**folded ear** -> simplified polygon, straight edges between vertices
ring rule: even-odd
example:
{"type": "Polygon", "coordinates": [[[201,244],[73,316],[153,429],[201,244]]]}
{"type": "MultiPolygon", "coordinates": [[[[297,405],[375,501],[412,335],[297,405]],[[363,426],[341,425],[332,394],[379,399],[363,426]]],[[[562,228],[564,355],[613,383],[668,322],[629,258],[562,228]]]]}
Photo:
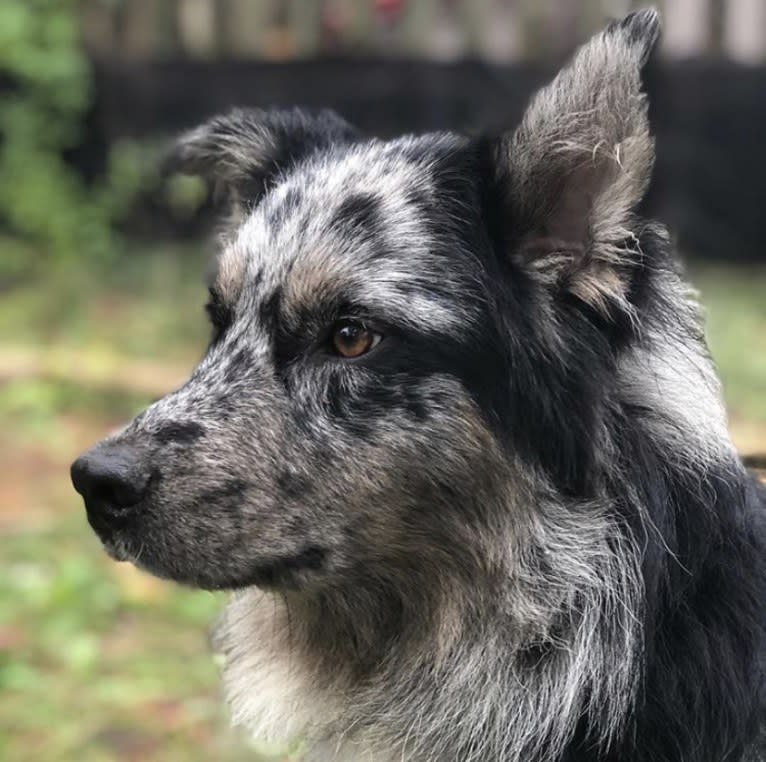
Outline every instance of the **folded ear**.
{"type": "Polygon", "coordinates": [[[350,142],[357,136],[356,130],[333,111],[327,110],[311,113],[297,108],[285,110],[236,109],[225,115],[218,116],[181,136],[167,157],[166,171],[200,175],[213,184],[216,193],[223,193],[232,203],[235,213],[255,204],[278,174],[314,151],[334,144],[350,142]]]}
{"type": "Polygon", "coordinates": [[[624,305],[628,271],[637,247],[631,228],[632,213],[647,188],[654,157],[653,141],[649,131],[646,97],[641,93],[641,71],[659,35],[659,19],[655,10],[644,10],[613,23],[579,50],[571,63],[534,97],[518,129],[497,141],[494,163],[504,196],[505,211],[514,245],[514,255],[522,257],[551,283],[608,314],[616,306],[624,305]]]}

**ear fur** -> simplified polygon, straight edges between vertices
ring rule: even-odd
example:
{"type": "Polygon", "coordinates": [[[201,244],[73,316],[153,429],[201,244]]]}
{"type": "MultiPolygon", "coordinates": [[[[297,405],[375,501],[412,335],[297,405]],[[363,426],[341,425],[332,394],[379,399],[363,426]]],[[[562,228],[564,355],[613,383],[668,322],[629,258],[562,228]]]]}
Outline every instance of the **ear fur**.
{"type": "Polygon", "coordinates": [[[551,282],[568,290],[581,300],[607,313],[615,306],[627,307],[625,296],[629,268],[638,251],[631,227],[632,215],[649,182],[654,156],[654,143],[649,131],[646,99],[641,90],[641,71],[659,36],[659,18],[655,10],[643,10],[611,24],[581,48],[567,67],[534,97],[518,129],[497,141],[495,164],[505,195],[506,212],[516,241],[515,253],[551,282]]]}
{"type": "Polygon", "coordinates": [[[225,115],[220,115],[181,136],[168,156],[165,167],[166,171],[200,175],[213,184],[215,191],[224,194],[232,203],[234,213],[256,203],[271,182],[279,173],[315,150],[354,140],[357,134],[356,130],[333,111],[325,110],[313,113],[296,108],[285,110],[236,109],[225,115]]]}

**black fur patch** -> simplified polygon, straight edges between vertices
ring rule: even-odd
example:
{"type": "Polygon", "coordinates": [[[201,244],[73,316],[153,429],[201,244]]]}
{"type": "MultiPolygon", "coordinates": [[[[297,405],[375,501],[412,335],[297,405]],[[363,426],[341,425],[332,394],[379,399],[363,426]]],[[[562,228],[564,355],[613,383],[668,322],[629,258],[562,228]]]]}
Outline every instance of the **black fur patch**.
{"type": "Polygon", "coordinates": [[[340,205],[331,220],[331,226],[339,228],[351,228],[358,233],[372,235],[379,231],[382,221],[380,211],[381,201],[374,193],[361,193],[348,196],[340,205]]]}
{"type": "Polygon", "coordinates": [[[281,308],[282,292],[281,287],[276,287],[272,293],[263,300],[259,307],[259,314],[260,322],[264,329],[273,335],[277,327],[281,308]]]}
{"type": "Polygon", "coordinates": [[[194,422],[167,421],[154,433],[154,437],[157,442],[163,445],[172,443],[177,444],[190,444],[196,441],[205,434],[205,429],[201,424],[194,422]]]}
{"type": "Polygon", "coordinates": [[[278,474],[277,481],[277,486],[283,496],[290,499],[307,497],[311,490],[311,483],[300,474],[287,470],[283,470],[278,474]]]}
{"type": "Polygon", "coordinates": [[[195,501],[198,505],[215,505],[223,507],[230,507],[231,498],[238,498],[246,492],[251,486],[247,481],[240,479],[229,479],[221,484],[221,485],[211,489],[202,491],[196,496],[195,501]]]}
{"type": "Polygon", "coordinates": [[[224,302],[218,291],[211,287],[209,290],[209,298],[205,308],[213,328],[212,344],[218,343],[231,325],[233,320],[233,309],[224,302]]]}
{"type": "Polygon", "coordinates": [[[253,569],[251,583],[266,587],[273,587],[278,584],[282,586],[291,587],[296,587],[295,574],[304,571],[316,571],[322,568],[326,557],[326,551],[317,546],[309,546],[296,555],[277,559],[268,563],[260,564],[253,569]]]}

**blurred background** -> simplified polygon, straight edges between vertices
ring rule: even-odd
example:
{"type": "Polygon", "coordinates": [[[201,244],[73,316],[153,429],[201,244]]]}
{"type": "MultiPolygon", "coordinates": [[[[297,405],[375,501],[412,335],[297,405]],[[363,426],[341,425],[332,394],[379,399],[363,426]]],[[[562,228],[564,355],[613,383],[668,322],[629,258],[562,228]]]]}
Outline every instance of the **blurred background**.
{"type": "MultiPolygon", "coordinates": [[[[0,446],[4,471],[0,489],[0,756],[4,760],[250,760],[299,758],[299,751],[264,747],[229,731],[205,635],[222,599],[157,581],[104,557],[69,483],[68,464],[79,451],[181,381],[204,349],[202,274],[213,249],[209,232],[213,206],[205,187],[192,178],[159,178],[156,163],[169,136],[235,104],[332,106],[369,133],[386,136],[409,130],[497,128],[516,123],[531,92],[550,77],[576,45],[611,18],[637,5],[625,0],[8,0],[0,0],[0,446]]],[[[762,230],[766,188],[766,3],[762,0],[665,0],[663,43],[646,74],[659,160],[645,209],[670,225],[707,309],[709,341],[724,382],[734,438],[744,453],[766,452],[766,252],[762,230]]]]}

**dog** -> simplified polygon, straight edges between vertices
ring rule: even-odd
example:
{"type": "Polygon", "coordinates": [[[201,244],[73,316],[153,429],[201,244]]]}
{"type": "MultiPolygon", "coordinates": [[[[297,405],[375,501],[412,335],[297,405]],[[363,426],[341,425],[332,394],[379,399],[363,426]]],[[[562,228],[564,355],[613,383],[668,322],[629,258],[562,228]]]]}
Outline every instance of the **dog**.
{"type": "Polygon", "coordinates": [[[74,485],[84,498],[89,521],[111,556],[185,585],[233,591],[213,640],[224,658],[223,681],[234,719],[262,738],[303,740],[308,760],[568,762],[729,762],[762,760],[766,594],[766,499],[730,443],[718,381],[707,353],[693,293],[684,283],[666,229],[638,213],[655,157],[640,73],[659,35],[658,15],[652,10],[633,13],[595,36],[530,104],[518,128],[501,135],[426,134],[383,141],[366,137],[332,112],[237,110],[185,134],[172,155],[174,168],[207,177],[230,201],[207,309],[214,330],[208,351],[187,382],[78,459],[71,468],[74,485]]]}

